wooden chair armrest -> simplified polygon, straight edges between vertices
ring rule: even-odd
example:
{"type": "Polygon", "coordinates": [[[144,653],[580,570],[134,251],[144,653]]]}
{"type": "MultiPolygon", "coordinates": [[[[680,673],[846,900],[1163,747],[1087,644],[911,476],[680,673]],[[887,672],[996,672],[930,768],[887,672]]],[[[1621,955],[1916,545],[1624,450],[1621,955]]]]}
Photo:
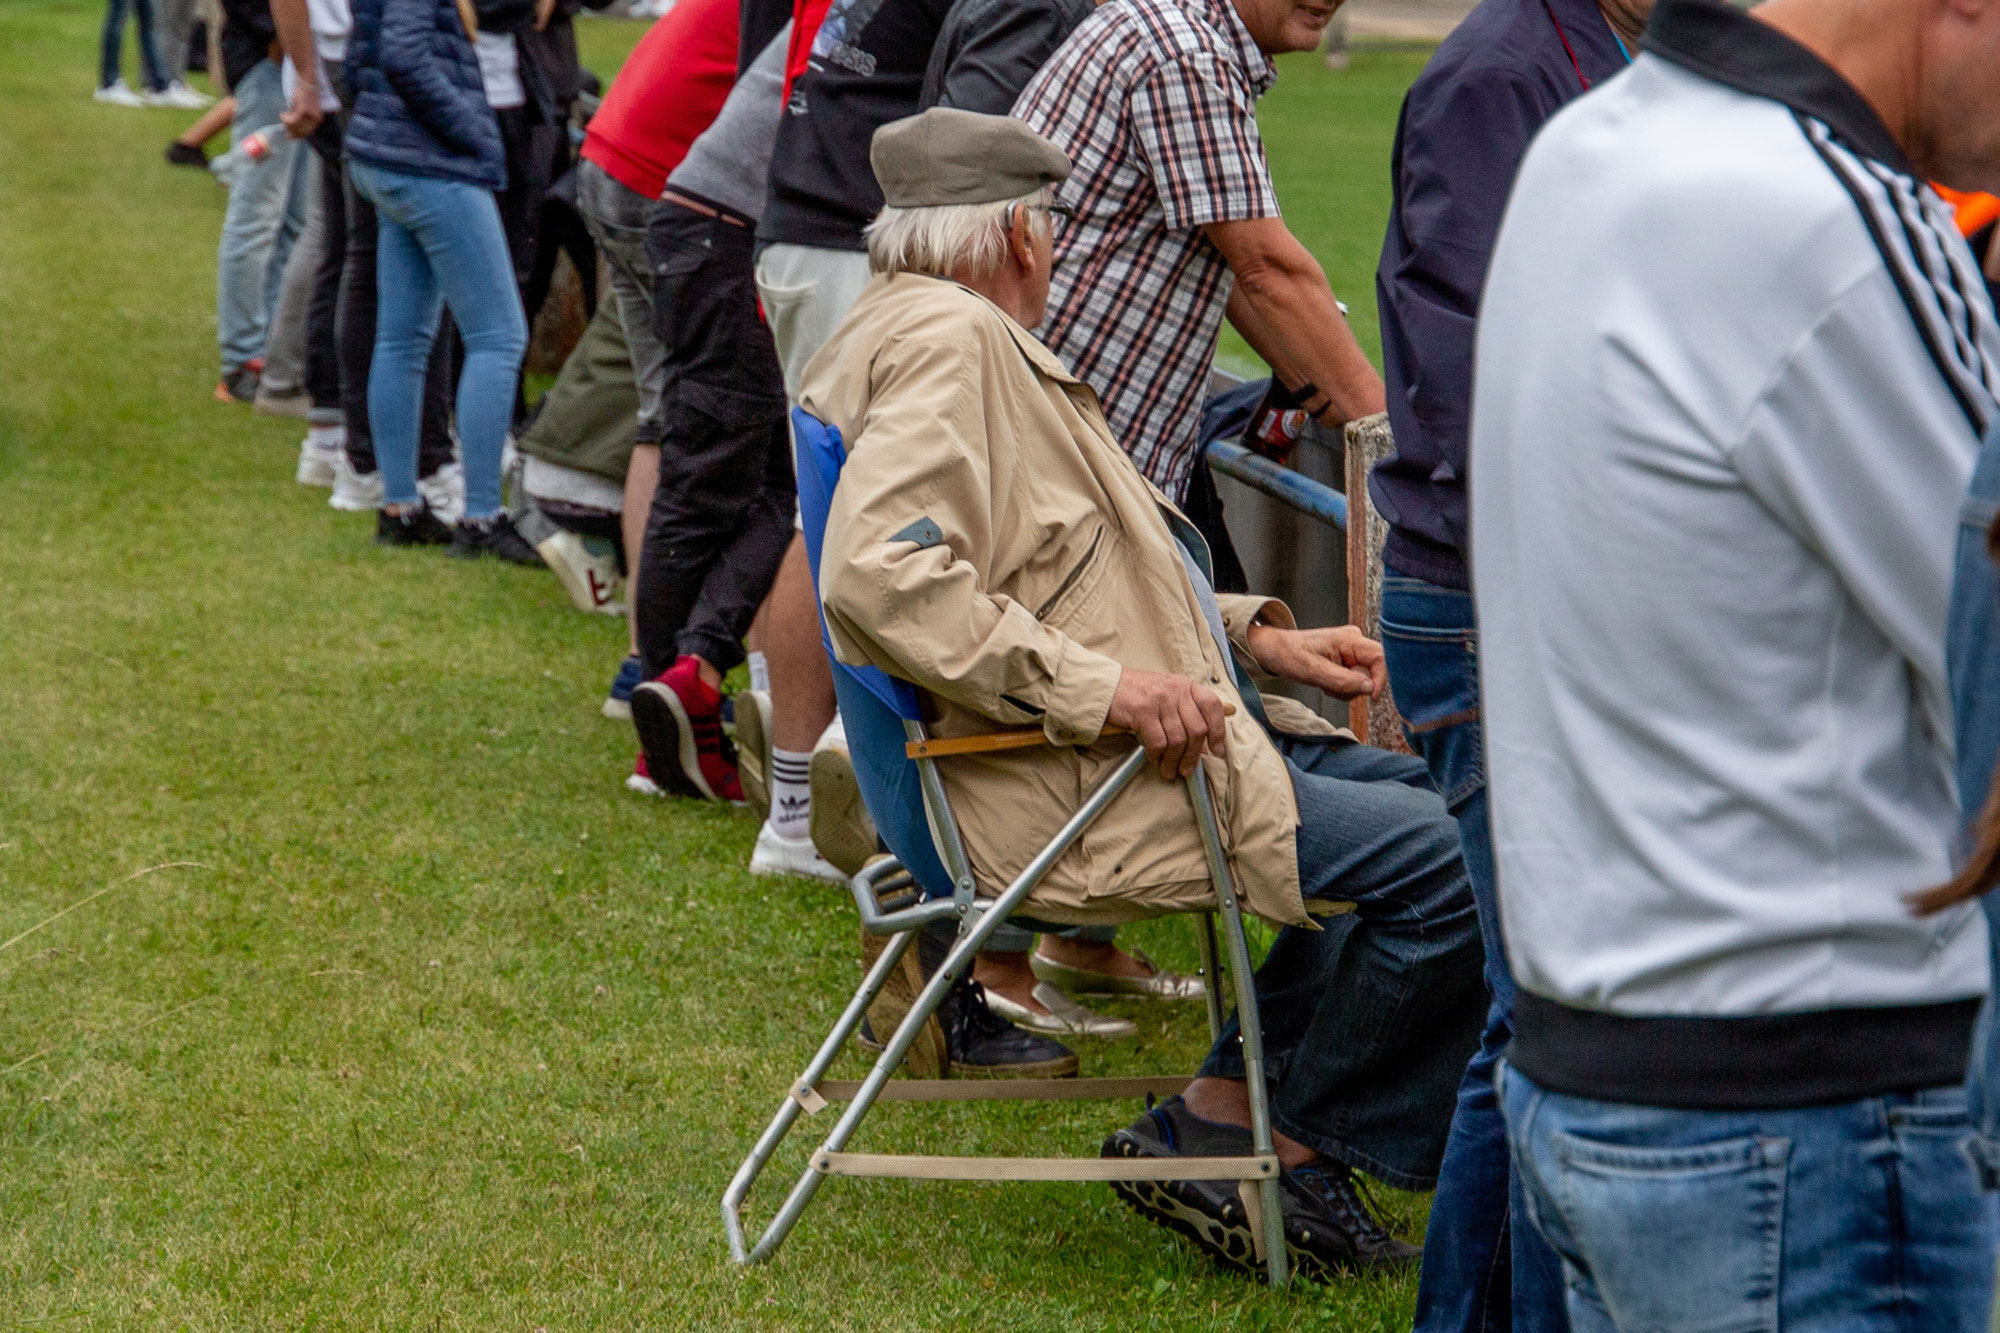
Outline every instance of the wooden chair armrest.
{"type": "MultiPolygon", "coordinates": [[[[1023,749],[1052,744],[1042,729],[1031,727],[1005,730],[970,736],[942,739],[934,738],[906,743],[906,754],[910,759],[933,758],[978,753],[988,753],[1023,749]]],[[[1127,734],[1127,729],[1109,725],[1100,734],[1104,736],[1127,734]]]]}
{"type": "MultiPolygon", "coordinates": [[[[1017,750],[1052,744],[1042,729],[1029,727],[1004,730],[972,736],[906,742],[906,756],[912,759],[933,758],[978,753],[988,753],[1017,750]]],[[[1129,728],[1110,724],[1100,731],[1100,738],[1131,734],[1129,728]]],[[[1235,705],[1223,703],[1225,715],[1235,715],[1235,705]]]]}

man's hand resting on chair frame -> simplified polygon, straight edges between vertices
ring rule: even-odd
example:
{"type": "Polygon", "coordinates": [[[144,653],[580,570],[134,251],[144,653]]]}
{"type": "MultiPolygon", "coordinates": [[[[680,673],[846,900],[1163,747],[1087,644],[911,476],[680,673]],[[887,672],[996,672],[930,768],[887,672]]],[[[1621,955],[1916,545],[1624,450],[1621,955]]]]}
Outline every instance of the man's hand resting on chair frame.
{"type": "MultiPolygon", "coordinates": [[[[1127,667],[1123,669],[1106,717],[1107,724],[1127,728],[1137,735],[1164,778],[1173,779],[1189,776],[1202,753],[1226,754],[1225,705],[1212,690],[1184,676],[1127,667]]],[[[1324,690],[1342,700],[1379,696],[1388,683],[1382,646],[1351,625],[1296,631],[1261,625],[1251,628],[1247,642],[1259,668],[1266,674],[1324,690]]]]}
{"type": "Polygon", "coordinates": [[[1225,705],[1213,691],[1183,675],[1124,667],[1106,716],[1107,724],[1127,728],[1138,736],[1150,758],[1168,780],[1188,777],[1204,752],[1224,756],[1226,751],[1225,705]]]}

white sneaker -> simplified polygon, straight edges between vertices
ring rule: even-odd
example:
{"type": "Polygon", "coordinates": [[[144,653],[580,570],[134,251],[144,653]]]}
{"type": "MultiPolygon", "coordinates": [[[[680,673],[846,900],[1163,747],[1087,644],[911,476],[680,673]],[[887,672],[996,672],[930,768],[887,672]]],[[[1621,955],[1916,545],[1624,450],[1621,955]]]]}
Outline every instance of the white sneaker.
{"type": "Polygon", "coordinates": [[[454,524],[463,516],[465,508],[465,491],[463,466],[455,461],[445,465],[427,477],[418,478],[417,487],[420,494],[440,521],[448,525],[454,524]]]}
{"type": "Polygon", "coordinates": [[[145,100],[132,90],[121,78],[108,85],[99,88],[92,94],[96,102],[128,107],[142,107],[146,105],[145,100]]]}
{"type": "Polygon", "coordinates": [[[567,530],[560,529],[536,544],[535,549],[556,576],[575,606],[581,611],[615,615],[620,614],[626,609],[618,597],[621,583],[615,549],[608,542],[585,538],[567,530]]]}
{"type": "Polygon", "coordinates": [[[816,879],[835,884],[846,885],[849,878],[819,854],[810,838],[789,839],[779,835],[767,820],[760,829],[749,866],[752,876],[792,876],[816,879]]]}
{"type": "Polygon", "coordinates": [[[824,858],[848,875],[856,874],[877,851],[877,830],[862,801],[841,718],[837,713],[813,749],[809,769],[811,798],[810,821],[811,839],[824,858]]]}
{"type": "Polygon", "coordinates": [[[355,471],[343,447],[332,460],[335,472],[329,507],[348,512],[372,512],[381,508],[384,498],[384,487],[379,471],[362,474],[355,471]]]}
{"type": "Polygon", "coordinates": [[[337,441],[329,445],[316,438],[316,431],[309,431],[301,445],[295,480],[298,484],[332,489],[337,477],[335,455],[344,454],[344,445],[337,441]]]}
{"type": "Polygon", "coordinates": [[[180,80],[174,80],[164,91],[145,94],[145,103],[151,106],[190,110],[202,110],[212,105],[213,99],[202,94],[180,80]]]}

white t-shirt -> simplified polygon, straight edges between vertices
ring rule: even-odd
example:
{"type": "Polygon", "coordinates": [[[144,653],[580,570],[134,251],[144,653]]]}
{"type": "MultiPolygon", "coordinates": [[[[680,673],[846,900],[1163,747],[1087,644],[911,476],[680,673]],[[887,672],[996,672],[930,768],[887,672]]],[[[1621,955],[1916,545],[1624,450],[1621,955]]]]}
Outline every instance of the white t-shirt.
{"type": "Polygon", "coordinates": [[[475,33],[475,47],[488,102],[495,110],[518,107],[524,104],[525,96],[519,73],[518,45],[513,35],[482,32],[475,33]]]}

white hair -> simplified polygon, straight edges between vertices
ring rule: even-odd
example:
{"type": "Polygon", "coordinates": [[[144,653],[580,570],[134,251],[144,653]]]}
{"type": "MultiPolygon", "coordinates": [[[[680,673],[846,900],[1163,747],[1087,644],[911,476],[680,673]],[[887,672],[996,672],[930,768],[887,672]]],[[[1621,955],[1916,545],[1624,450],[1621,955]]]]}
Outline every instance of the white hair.
{"type": "Polygon", "coordinates": [[[886,206],[865,229],[871,270],[877,273],[915,272],[944,276],[961,270],[976,278],[986,278],[999,269],[1006,255],[1014,208],[1030,208],[1030,229],[1046,236],[1050,226],[1049,215],[1043,211],[1053,200],[1053,187],[1044,187],[1020,198],[996,202],[904,208],[886,206]]]}

